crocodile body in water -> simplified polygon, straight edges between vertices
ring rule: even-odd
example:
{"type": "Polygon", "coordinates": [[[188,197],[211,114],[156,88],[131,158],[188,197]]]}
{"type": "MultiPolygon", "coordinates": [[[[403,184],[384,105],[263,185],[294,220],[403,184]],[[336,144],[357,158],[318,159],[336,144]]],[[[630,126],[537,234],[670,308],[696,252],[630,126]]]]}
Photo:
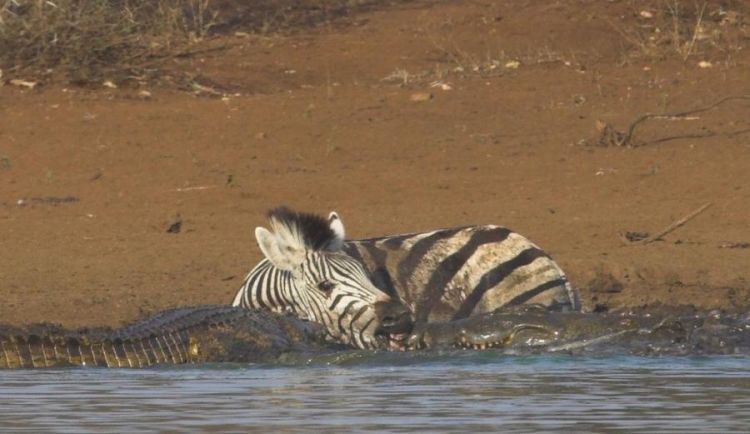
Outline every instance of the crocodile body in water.
{"type": "Polygon", "coordinates": [[[226,306],[200,306],[167,310],[121,329],[95,328],[70,331],[57,326],[42,324],[25,327],[0,326],[0,368],[39,368],[65,366],[144,367],[160,364],[215,362],[270,362],[287,352],[296,352],[333,350],[341,347],[325,341],[322,327],[293,317],[258,311],[252,311],[226,306]]]}
{"type": "MultiPolygon", "coordinates": [[[[58,326],[40,325],[25,327],[0,326],[0,368],[38,368],[64,366],[143,367],[162,364],[217,362],[274,362],[287,353],[323,354],[350,348],[329,341],[322,326],[288,316],[225,306],[200,306],[168,310],[121,329],[96,328],[71,331],[58,326]]],[[[750,354],[750,316],[746,314],[727,314],[676,308],[666,308],[618,313],[557,313],[525,307],[475,316],[462,320],[429,324],[414,333],[402,350],[451,348],[492,349],[511,354],[538,352],[657,355],[719,354],[750,354]]]]}
{"type": "Polygon", "coordinates": [[[687,307],[663,307],[609,313],[553,312],[528,307],[499,311],[458,321],[433,324],[411,337],[412,348],[434,348],[450,346],[472,349],[498,348],[509,354],[522,354],[538,352],[562,352],[580,354],[679,355],[722,354],[750,354],[750,314],[729,314],[716,311],[700,311],[687,307]]]}

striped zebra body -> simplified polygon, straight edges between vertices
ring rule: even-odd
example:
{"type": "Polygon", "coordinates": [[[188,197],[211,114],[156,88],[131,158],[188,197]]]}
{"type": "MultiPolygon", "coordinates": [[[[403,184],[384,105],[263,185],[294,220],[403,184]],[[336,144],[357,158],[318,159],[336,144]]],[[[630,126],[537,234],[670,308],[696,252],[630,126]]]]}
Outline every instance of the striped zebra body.
{"type": "Polygon", "coordinates": [[[526,304],[538,304],[550,310],[580,310],[577,293],[571,286],[561,268],[542,250],[526,238],[506,228],[492,225],[444,229],[423,233],[416,233],[347,241],[343,249],[351,256],[361,261],[372,274],[375,284],[396,295],[414,312],[416,322],[458,320],[472,315],[490,312],[502,307],[526,304]]]}
{"type": "MultiPolygon", "coordinates": [[[[342,251],[363,264],[376,286],[391,296],[402,301],[413,314],[416,326],[431,321],[457,320],[476,314],[490,312],[502,307],[524,304],[538,304],[550,310],[580,310],[577,293],[571,286],[561,268],[543,251],[525,237],[500,226],[487,225],[464,227],[357,240],[344,241],[342,251]]],[[[278,312],[290,312],[302,318],[311,319],[285,303],[288,276],[265,259],[248,273],[232,304],[253,309],[266,309],[278,312]]],[[[329,223],[341,226],[340,235],[343,240],[343,228],[337,215],[332,212],[329,223]]]]}

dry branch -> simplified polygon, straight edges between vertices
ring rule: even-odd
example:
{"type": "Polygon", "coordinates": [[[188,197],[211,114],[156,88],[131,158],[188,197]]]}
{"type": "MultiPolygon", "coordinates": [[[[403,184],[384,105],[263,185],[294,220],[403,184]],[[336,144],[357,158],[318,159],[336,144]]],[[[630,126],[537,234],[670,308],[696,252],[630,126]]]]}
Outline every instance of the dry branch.
{"type": "MultiPolygon", "coordinates": [[[[601,133],[599,143],[603,145],[626,146],[636,147],[632,140],[637,126],[646,121],[652,119],[664,119],[685,118],[694,114],[708,111],[730,101],[739,100],[750,100],[750,95],[738,95],[725,97],[710,105],[686,111],[673,113],[664,113],[658,114],[648,113],[641,116],[631,123],[624,133],[617,131],[610,124],[602,123],[599,127],[601,133]]],[[[701,134],[692,134],[666,137],[643,143],[640,145],[662,142],[682,138],[696,138],[709,137],[716,134],[712,132],[701,134]]]]}
{"type": "Polygon", "coordinates": [[[655,241],[660,239],[664,236],[675,230],[694,218],[700,214],[713,204],[712,202],[707,202],[699,208],[682,218],[674,222],[666,228],[655,235],[633,244],[648,244],[655,241]]]}

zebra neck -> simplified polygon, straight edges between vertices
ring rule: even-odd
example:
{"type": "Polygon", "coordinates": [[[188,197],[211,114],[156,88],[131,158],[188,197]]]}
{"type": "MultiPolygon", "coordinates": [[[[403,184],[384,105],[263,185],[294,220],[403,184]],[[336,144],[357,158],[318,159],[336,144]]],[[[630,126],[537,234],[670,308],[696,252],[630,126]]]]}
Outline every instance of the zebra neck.
{"type": "Polygon", "coordinates": [[[282,270],[275,268],[269,268],[269,275],[264,279],[259,279],[258,284],[253,287],[253,304],[257,307],[279,313],[291,313],[300,318],[306,319],[306,310],[303,304],[304,292],[291,272],[282,270]]]}

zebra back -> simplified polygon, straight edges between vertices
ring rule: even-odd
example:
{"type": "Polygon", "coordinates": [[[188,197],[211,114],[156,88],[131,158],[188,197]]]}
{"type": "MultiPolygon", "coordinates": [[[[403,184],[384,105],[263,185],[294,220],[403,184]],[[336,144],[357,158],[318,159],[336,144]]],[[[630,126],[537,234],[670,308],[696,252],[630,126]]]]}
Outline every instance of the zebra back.
{"type": "Polygon", "coordinates": [[[444,229],[423,233],[417,233],[350,241],[345,244],[345,251],[363,262],[376,278],[372,280],[396,293],[414,311],[416,322],[454,320],[476,314],[489,312],[501,307],[524,304],[539,304],[553,310],[579,310],[578,297],[560,267],[542,250],[526,238],[504,227],[487,225],[444,229]]]}

